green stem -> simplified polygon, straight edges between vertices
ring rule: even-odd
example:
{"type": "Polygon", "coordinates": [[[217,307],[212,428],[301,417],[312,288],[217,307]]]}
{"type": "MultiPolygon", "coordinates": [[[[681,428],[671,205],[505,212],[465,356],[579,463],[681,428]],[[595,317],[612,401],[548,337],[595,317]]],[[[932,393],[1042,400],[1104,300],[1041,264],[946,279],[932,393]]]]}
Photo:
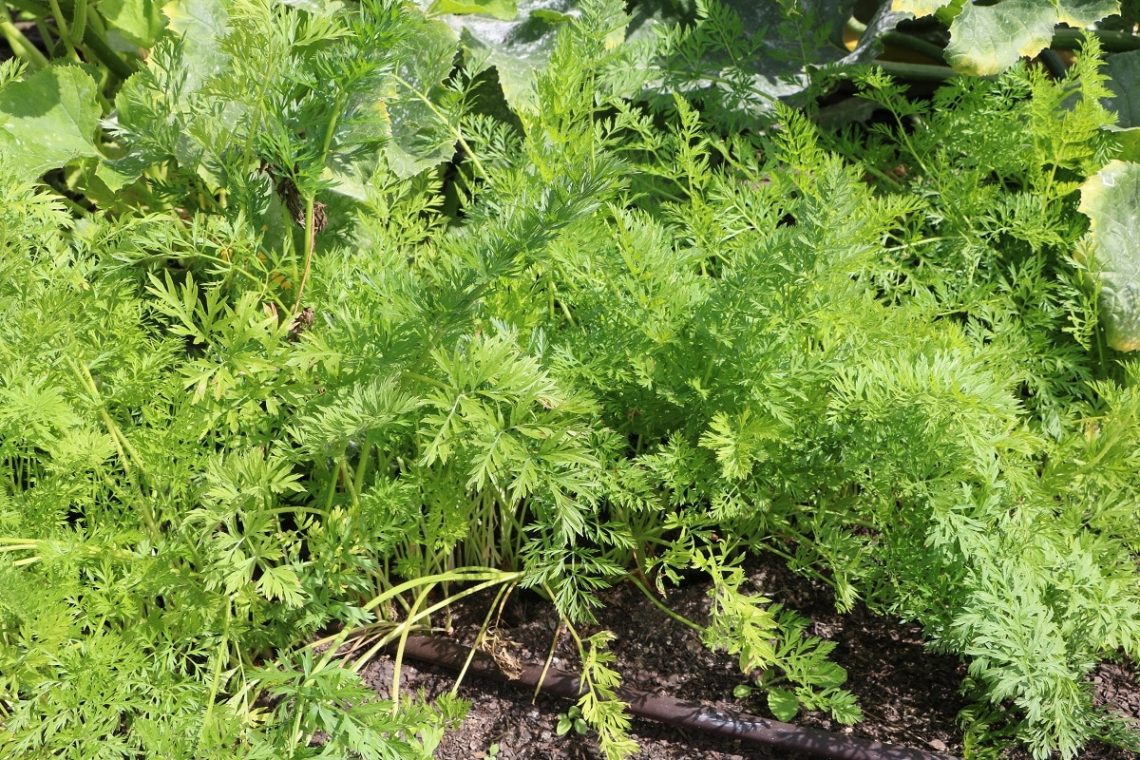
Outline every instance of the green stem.
{"type": "Polygon", "coordinates": [[[77,40],[82,40],[86,34],[87,24],[87,16],[88,4],[87,0],[76,0],[72,26],[72,32],[77,40]]]}
{"type": "Polygon", "coordinates": [[[161,538],[156,516],[144,489],[135,476],[135,469],[145,476],[146,466],[140,455],[112,418],[88,368],[85,363],[69,360],[69,364],[73,372],[85,386],[93,401],[98,407],[99,413],[116,449],[128,480],[139,495],[140,510],[146,524],[152,542],[158,544],[161,538]]]}
{"type": "Polygon", "coordinates": [[[1054,78],[1059,79],[1063,79],[1067,73],[1067,68],[1064,62],[1056,51],[1048,48],[1047,48],[1040,53],[1039,58],[1042,63],[1054,78]]]}
{"type": "Polygon", "coordinates": [[[74,60],[78,62],[80,58],[75,48],[71,33],[67,21],[57,0],[48,0],[57,26],[60,32],[60,37],[64,42],[70,57],[74,60]]]}
{"type": "Polygon", "coordinates": [[[0,32],[4,37],[15,55],[25,61],[31,68],[36,69],[47,68],[50,64],[48,60],[25,36],[13,23],[5,5],[0,2],[0,32]]]}
{"type": "Polygon", "coordinates": [[[125,60],[116,53],[106,41],[102,33],[98,28],[98,16],[92,16],[86,25],[83,41],[87,49],[114,75],[122,81],[128,78],[136,71],[136,64],[125,60]]]}
{"type": "Polygon", "coordinates": [[[917,37],[896,31],[889,31],[880,37],[883,43],[914,52],[936,61],[944,61],[944,52],[942,48],[932,43],[917,37]]]}
{"type": "Polygon", "coordinates": [[[312,259],[315,246],[316,232],[314,226],[314,197],[310,196],[306,198],[305,221],[305,243],[303,269],[301,279],[298,286],[296,298],[291,313],[296,315],[299,311],[307,281],[310,275],[312,259]]]}
{"type": "Polygon", "coordinates": [[[897,78],[919,81],[941,82],[958,75],[952,68],[945,66],[877,60],[874,64],[887,73],[897,78]]]}
{"type": "Polygon", "coordinates": [[[489,178],[489,175],[475,153],[465,139],[462,133],[452,125],[429,98],[405,80],[397,75],[393,75],[394,79],[428,107],[432,112],[447,128],[451,132],[479,172],[485,178],[489,178]]]}
{"type": "Polygon", "coordinates": [[[1098,37],[1104,52],[1126,52],[1140,49],[1140,37],[1125,32],[1102,30],[1085,30],[1061,27],[1055,30],[1051,46],[1056,49],[1073,50],[1080,48],[1086,35],[1094,35],[1098,37]]]}
{"type": "Polygon", "coordinates": [[[215,659],[209,694],[197,743],[200,746],[205,736],[220,686],[223,659],[229,643],[228,639],[229,635],[231,616],[231,601],[227,599],[222,633],[215,659]]]}
{"type": "Polygon", "coordinates": [[[628,579],[659,609],[670,618],[690,628],[699,632],[704,632],[704,627],[671,609],[660,600],[644,584],[636,575],[631,574],[628,579]]]}

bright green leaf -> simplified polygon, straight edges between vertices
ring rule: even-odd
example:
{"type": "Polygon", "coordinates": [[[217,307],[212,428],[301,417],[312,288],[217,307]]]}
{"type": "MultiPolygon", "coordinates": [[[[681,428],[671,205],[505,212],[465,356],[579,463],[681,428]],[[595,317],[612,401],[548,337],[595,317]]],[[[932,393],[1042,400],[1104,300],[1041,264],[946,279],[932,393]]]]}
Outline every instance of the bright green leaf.
{"type": "Polygon", "coordinates": [[[225,3],[220,0],[172,0],[162,8],[169,21],[169,29],[183,40],[182,53],[185,63],[185,84],[182,91],[187,94],[195,91],[211,77],[223,71],[228,65],[228,55],[223,51],[220,43],[228,31],[228,13],[225,3]]]}
{"type": "Polygon", "coordinates": [[[1007,69],[1021,56],[1034,56],[1051,43],[1056,15],[1043,9],[1039,0],[1008,0],[1000,4],[991,6],[967,5],[950,26],[951,40],[946,50],[948,60],[956,70],[973,75],[992,75],[1007,69]]]}
{"type": "Polygon", "coordinates": [[[574,5],[572,0],[524,0],[511,3],[517,7],[509,20],[453,15],[447,18],[447,23],[460,35],[463,45],[471,51],[473,59],[481,61],[486,68],[495,67],[505,99],[510,106],[516,110],[533,104],[532,82],[536,71],[548,60],[555,35],[562,25],[557,19],[563,17],[574,5]]]}
{"type": "Polygon", "coordinates": [[[448,77],[456,45],[455,38],[447,26],[437,22],[427,22],[423,28],[423,34],[416,40],[416,47],[401,70],[399,79],[388,88],[385,99],[377,104],[379,118],[387,123],[391,139],[384,149],[390,167],[399,177],[408,177],[450,159],[454,151],[455,136],[445,121],[446,117],[435,104],[439,102],[444,80],[448,77]]]}
{"type": "Polygon", "coordinates": [[[134,44],[143,47],[151,47],[164,28],[166,20],[161,11],[159,3],[154,0],[103,0],[98,7],[102,16],[111,26],[134,44]]]}
{"type": "Polygon", "coordinates": [[[513,0],[435,0],[428,12],[462,15],[474,14],[489,16],[497,19],[509,21],[514,19],[518,13],[517,3],[513,0]]]}
{"type": "Polygon", "coordinates": [[[1114,0],[1051,0],[1047,3],[1040,0],[1003,0],[995,4],[981,5],[973,3],[966,4],[950,25],[951,40],[946,49],[947,58],[954,68],[964,73],[976,75],[992,75],[1009,68],[1021,56],[1034,57],[1051,43],[1055,26],[1060,23],[1083,27],[1119,11],[1119,3],[1114,0]]]}
{"type": "Polygon", "coordinates": [[[778,719],[783,721],[787,721],[793,718],[799,710],[799,702],[795,694],[789,690],[777,688],[773,688],[769,690],[767,699],[769,708],[773,715],[778,719]]]}
{"type": "Polygon", "coordinates": [[[48,170],[60,167],[77,158],[100,155],[94,140],[100,116],[96,84],[89,74],[76,66],[54,66],[35,73],[22,81],[10,83],[0,90],[0,151],[12,154],[17,159],[10,164],[30,177],[37,177],[48,170]]]}
{"type": "Polygon", "coordinates": [[[1097,252],[1097,268],[1101,282],[1101,312],[1109,346],[1121,351],[1140,351],[1140,164],[1120,161],[1113,161],[1082,185],[1079,210],[1091,219],[1089,234],[1097,252]]]}
{"type": "Polygon", "coordinates": [[[891,11],[911,13],[918,17],[931,15],[941,8],[950,4],[952,0],[893,0],[891,6],[891,11]]]}
{"type": "Polygon", "coordinates": [[[1088,26],[1108,16],[1119,13],[1121,8],[1119,0],[1054,0],[1057,10],[1057,22],[1080,28],[1088,26]]]}

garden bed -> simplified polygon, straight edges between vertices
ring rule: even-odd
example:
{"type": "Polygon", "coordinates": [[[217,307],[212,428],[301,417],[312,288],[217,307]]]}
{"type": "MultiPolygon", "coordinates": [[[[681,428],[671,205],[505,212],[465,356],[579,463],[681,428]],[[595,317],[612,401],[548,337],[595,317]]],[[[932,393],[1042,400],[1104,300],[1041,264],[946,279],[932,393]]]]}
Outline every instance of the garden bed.
{"type": "MultiPolygon", "coordinates": [[[[791,573],[778,558],[752,562],[748,576],[753,589],[812,618],[814,634],[838,643],[832,658],[848,670],[847,687],[858,697],[866,719],[853,727],[843,727],[818,712],[798,715],[793,723],[957,757],[963,754],[962,736],[954,717],[968,703],[957,693],[967,668],[957,657],[927,653],[919,626],[896,624],[859,606],[847,616],[835,612],[831,591],[819,582],[791,573]]],[[[733,657],[708,651],[694,631],[665,616],[631,584],[607,591],[598,622],[618,635],[611,646],[626,683],[656,693],[767,717],[762,701],[733,699],[733,688],[744,682],[733,657]]],[[[573,732],[558,736],[555,727],[570,703],[544,694],[535,699],[528,688],[474,677],[464,679],[457,693],[472,706],[460,729],[447,734],[435,755],[442,760],[477,758],[544,758],[576,760],[601,756],[594,742],[573,732]]],[[[797,758],[785,752],[635,718],[632,732],[641,749],[637,757],[659,760],[770,758],[797,758]]],[[[496,634],[500,649],[523,663],[540,663],[546,660],[558,618],[547,604],[521,593],[508,606],[496,634]]],[[[1105,664],[1094,672],[1099,703],[1140,722],[1140,680],[1130,664],[1105,664]]],[[[433,697],[452,690],[455,672],[420,662],[404,661],[400,689],[433,697]]],[[[707,619],[710,585],[693,581],[669,592],[666,603],[677,612],[697,621],[707,619]]],[[[454,608],[450,637],[469,646],[478,630],[490,597],[477,597],[454,608]]],[[[361,675],[381,696],[390,694],[393,658],[382,655],[367,665],[361,675]]],[[[1094,742],[1081,755],[1092,760],[1129,760],[1129,751],[1094,742]]],[[[563,637],[552,664],[573,672],[578,664],[572,645],[563,637]]],[[[1006,750],[1009,758],[1029,758],[1021,750],[1006,750]]]]}

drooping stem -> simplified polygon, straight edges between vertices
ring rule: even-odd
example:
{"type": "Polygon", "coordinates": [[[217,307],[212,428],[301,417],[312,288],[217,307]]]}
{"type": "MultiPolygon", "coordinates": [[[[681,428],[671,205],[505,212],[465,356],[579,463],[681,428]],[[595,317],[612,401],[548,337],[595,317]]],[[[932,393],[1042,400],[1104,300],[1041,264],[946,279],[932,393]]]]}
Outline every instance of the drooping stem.
{"type": "Polygon", "coordinates": [[[34,69],[45,68],[50,65],[48,60],[39,49],[34,46],[12,21],[11,17],[5,4],[0,2],[0,32],[4,37],[15,55],[23,60],[34,69]]]}

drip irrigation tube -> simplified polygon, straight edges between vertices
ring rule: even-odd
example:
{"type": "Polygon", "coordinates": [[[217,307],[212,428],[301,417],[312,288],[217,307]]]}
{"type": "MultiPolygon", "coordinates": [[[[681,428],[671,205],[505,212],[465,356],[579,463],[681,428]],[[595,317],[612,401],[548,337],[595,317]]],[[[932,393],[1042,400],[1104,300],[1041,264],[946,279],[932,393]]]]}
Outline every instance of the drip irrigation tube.
{"type": "MultiPolygon", "coordinates": [[[[674,726],[692,729],[810,756],[840,760],[949,760],[952,756],[885,744],[874,740],[803,727],[711,707],[622,685],[618,691],[619,697],[629,705],[630,712],[637,716],[674,726]]],[[[477,652],[468,670],[488,677],[534,688],[542,678],[541,692],[575,700],[580,694],[578,676],[551,666],[543,677],[543,667],[527,664],[516,678],[510,678],[486,655],[477,652]]],[[[432,637],[409,636],[404,651],[406,657],[455,670],[461,669],[468,656],[468,650],[453,642],[432,637]]]]}

